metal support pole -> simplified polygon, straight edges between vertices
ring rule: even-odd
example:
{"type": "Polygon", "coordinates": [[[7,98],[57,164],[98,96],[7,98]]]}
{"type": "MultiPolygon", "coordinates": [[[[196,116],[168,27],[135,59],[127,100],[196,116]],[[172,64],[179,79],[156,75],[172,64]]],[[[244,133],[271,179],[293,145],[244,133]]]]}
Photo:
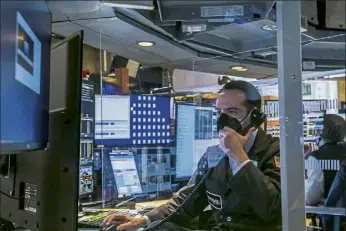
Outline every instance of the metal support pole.
{"type": "Polygon", "coordinates": [[[302,77],[301,64],[302,60],[300,23],[301,15],[301,1],[292,1],[283,0],[276,1],[277,19],[278,62],[280,126],[281,181],[282,193],[282,207],[283,231],[300,231],[306,229],[305,220],[305,201],[304,178],[303,145],[302,100],[302,77]]]}

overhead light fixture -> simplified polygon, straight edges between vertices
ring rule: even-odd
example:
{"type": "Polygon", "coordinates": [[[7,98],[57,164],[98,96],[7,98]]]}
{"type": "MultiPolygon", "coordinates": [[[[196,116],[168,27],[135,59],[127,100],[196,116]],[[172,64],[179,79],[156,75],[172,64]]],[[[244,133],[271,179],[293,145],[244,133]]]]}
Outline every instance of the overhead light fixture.
{"type": "Polygon", "coordinates": [[[138,41],[137,44],[138,46],[145,47],[151,47],[155,45],[155,42],[151,41],[138,41]]]}
{"type": "Polygon", "coordinates": [[[131,1],[101,1],[101,4],[105,6],[116,7],[122,8],[135,9],[149,10],[153,10],[154,9],[154,5],[152,3],[150,4],[146,4],[142,2],[142,4],[141,5],[141,1],[133,1],[131,4],[131,1]],[[126,2],[128,3],[123,3],[126,2]]]}
{"type": "Polygon", "coordinates": [[[230,68],[234,71],[243,72],[243,71],[247,71],[248,69],[244,66],[231,66],[230,68]]]}

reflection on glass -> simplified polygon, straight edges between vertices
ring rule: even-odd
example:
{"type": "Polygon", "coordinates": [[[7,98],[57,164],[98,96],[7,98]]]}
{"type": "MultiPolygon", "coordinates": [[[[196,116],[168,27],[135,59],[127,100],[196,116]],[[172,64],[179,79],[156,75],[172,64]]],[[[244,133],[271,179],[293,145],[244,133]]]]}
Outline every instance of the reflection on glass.
{"type": "MultiPolygon", "coordinates": [[[[279,94],[276,82],[272,83],[270,78],[277,75],[276,62],[277,50],[275,38],[277,28],[274,21],[267,20],[256,25],[250,24],[251,31],[236,41],[235,36],[245,31],[234,17],[247,9],[240,6],[226,8],[218,7],[203,8],[203,14],[221,14],[225,10],[228,15],[226,29],[214,28],[218,32],[211,36],[209,32],[195,35],[201,40],[226,39],[220,46],[231,44],[239,44],[230,55],[214,50],[216,57],[202,56],[176,63],[170,59],[168,66],[190,70],[177,70],[166,75],[170,71],[149,64],[153,60],[146,60],[142,63],[116,53],[108,55],[105,50],[100,49],[99,68],[91,73],[89,79],[95,86],[94,114],[83,115],[82,134],[87,140],[94,133],[93,153],[91,161],[88,142],[81,143],[81,165],[93,164],[93,181],[94,191],[87,201],[94,204],[85,206],[85,211],[96,210],[97,214],[84,217],[80,223],[99,226],[110,213],[127,215],[128,221],[138,222],[138,227],[146,227],[164,219],[181,207],[180,214],[170,219],[173,231],[185,227],[194,230],[226,226],[225,230],[236,229],[239,224],[245,229],[281,230],[281,197],[279,142],[280,130],[279,94]],[[232,155],[232,148],[225,144],[227,133],[217,129],[218,116],[214,109],[222,96],[219,91],[228,81],[244,81],[255,86],[257,101],[246,95],[245,89],[228,89],[231,93],[236,90],[238,94],[228,95],[220,106],[221,111],[246,112],[244,120],[238,120],[243,129],[255,124],[252,109],[262,109],[267,116],[266,121],[240,145],[247,159],[239,162],[232,155]],[[275,42],[268,48],[252,39],[260,34],[262,38],[275,42]],[[259,59],[272,67],[243,63],[244,59],[259,59]],[[196,215],[200,221],[189,224],[196,215]],[[95,123],[90,127],[91,116],[95,123]],[[166,202],[173,197],[168,207],[166,202]],[[162,204],[161,210],[154,209],[162,204]]],[[[338,98],[337,82],[310,80],[303,83],[303,113],[301,122],[305,132],[301,140],[305,144],[306,192],[306,202],[310,207],[306,223],[322,227],[340,211],[332,210],[343,205],[333,189],[342,190],[338,186],[342,185],[344,167],[341,156],[337,161],[331,157],[316,158],[316,153],[323,149],[322,140],[325,124],[325,114],[337,114],[338,109],[342,110],[345,99],[338,98]],[[332,217],[315,215],[322,214],[330,213],[332,217]],[[330,210],[316,210],[330,206],[330,210]]],[[[165,62],[166,53],[179,53],[176,49],[171,52],[158,41],[155,46],[142,48],[129,38],[124,45],[133,44],[136,49],[135,58],[142,59],[143,48],[153,59],[159,47],[160,51],[159,61],[165,62]]],[[[100,35],[101,48],[110,39],[100,35]]],[[[161,226],[163,230],[167,229],[166,223],[161,226]]],[[[184,22],[182,28],[191,26],[184,22]]],[[[338,143],[340,150],[345,147],[338,143]]],[[[145,38],[140,38],[144,41],[152,41],[145,38]]],[[[197,26],[193,28],[210,28],[197,26]]]]}

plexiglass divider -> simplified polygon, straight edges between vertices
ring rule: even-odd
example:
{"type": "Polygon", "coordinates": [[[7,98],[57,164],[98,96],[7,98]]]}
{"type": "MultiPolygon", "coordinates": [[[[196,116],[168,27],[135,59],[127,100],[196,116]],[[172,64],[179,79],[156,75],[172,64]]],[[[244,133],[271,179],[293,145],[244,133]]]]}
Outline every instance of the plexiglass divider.
{"type": "MultiPolygon", "coordinates": [[[[253,49],[244,49],[232,54],[218,53],[211,55],[204,55],[186,62],[183,69],[168,70],[156,67],[148,67],[135,61],[104,49],[103,42],[107,38],[102,30],[102,13],[100,8],[99,32],[99,55],[94,73],[89,73],[89,81],[93,81],[95,94],[94,107],[94,133],[92,181],[93,192],[87,197],[89,202],[97,202],[89,208],[106,209],[116,209],[123,208],[125,212],[143,210],[155,207],[164,203],[173,196],[179,195],[179,190],[198,186],[202,202],[191,199],[184,206],[192,207],[198,202],[203,209],[194,215],[202,217],[212,211],[219,223],[233,229],[241,227],[282,230],[281,194],[283,190],[288,191],[280,182],[280,130],[283,121],[279,113],[279,93],[276,61],[254,62],[251,56],[253,49]],[[256,126],[256,130],[250,133],[248,129],[252,126],[256,126]],[[267,116],[263,121],[257,119],[263,116],[262,112],[267,116]]],[[[344,201],[342,194],[345,190],[339,187],[345,174],[345,167],[341,162],[330,157],[314,157],[316,151],[323,147],[322,143],[325,115],[337,114],[345,119],[345,113],[342,107],[345,100],[340,100],[340,84],[338,80],[307,80],[303,72],[302,94],[303,104],[301,124],[304,132],[296,135],[304,146],[300,157],[305,159],[305,186],[307,209],[307,227],[322,227],[322,221],[341,224],[344,201]],[[312,195],[314,200],[309,201],[309,195],[316,193],[320,189],[320,194],[312,195]],[[325,191],[326,185],[330,185],[329,192],[325,191]],[[335,193],[330,188],[340,190],[335,193]]],[[[210,230],[215,224],[212,216],[193,224],[210,230]]],[[[275,39],[277,34],[276,30],[263,32],[266,39],[275,39]]],[[[265,52],[271,49],[261,45],[256,51],[265,52]]],[[[335,130],[334,134],[343,130],[339,125],[339,130],[335,130]]],[[[293,93],[296,89],[287,89],[293,93]]]]}

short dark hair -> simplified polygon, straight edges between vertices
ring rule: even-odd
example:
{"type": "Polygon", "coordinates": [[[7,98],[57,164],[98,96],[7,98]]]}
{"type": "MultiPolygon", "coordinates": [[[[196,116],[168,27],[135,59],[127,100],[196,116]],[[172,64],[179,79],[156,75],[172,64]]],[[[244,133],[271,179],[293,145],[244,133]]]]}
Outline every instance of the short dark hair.
{"type": "Polygon", "coordinates": [[[245,81],[239,80],[232,80],[223,86],[221,90],[218,92],[220,93],[226,90],[239,90],[243,92],[244,92],[246,98],[245,105],[246,106],[248,110],[252,110],[255,107],[259,109],[261,109],[261,102],[262,104],[261,96],[257,88],[250,83],[245,81]]]}
{"type": "Polygon", "coordinates": [[[323,139],[325,139],[327,142],[334,143],[342,142],[344,140],[346,131],[345,126],[345,120],[341,116],[334,114],[326,114],[325,116],[324,114],[323,127],[323,131],[321,135],[323,139]]]}

